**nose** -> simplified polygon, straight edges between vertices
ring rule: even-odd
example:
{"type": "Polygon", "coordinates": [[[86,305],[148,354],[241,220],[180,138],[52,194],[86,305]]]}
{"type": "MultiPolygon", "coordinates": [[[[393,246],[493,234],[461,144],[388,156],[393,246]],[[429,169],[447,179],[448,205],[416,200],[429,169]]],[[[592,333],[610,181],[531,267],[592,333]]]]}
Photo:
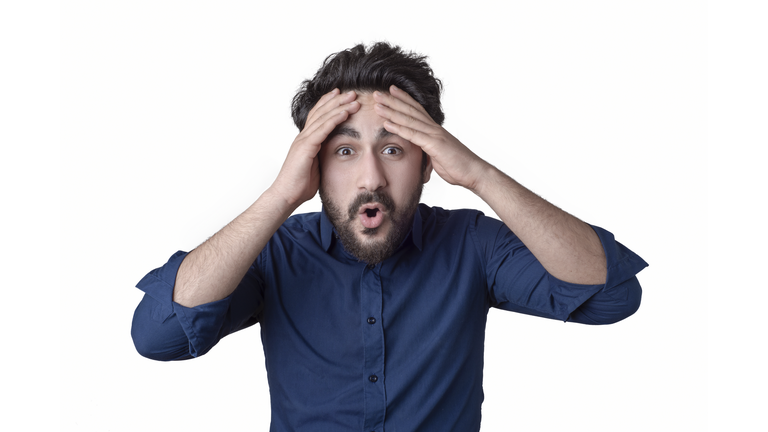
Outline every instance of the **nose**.
{"type": "Polygon", "coordinates": [[[360,189],[364,189],[370,192],[374,192],[387,185],[386,177],[382,163],[375,152],[367,152],[361,159],[358,169],[358,186],[360,189]]]}

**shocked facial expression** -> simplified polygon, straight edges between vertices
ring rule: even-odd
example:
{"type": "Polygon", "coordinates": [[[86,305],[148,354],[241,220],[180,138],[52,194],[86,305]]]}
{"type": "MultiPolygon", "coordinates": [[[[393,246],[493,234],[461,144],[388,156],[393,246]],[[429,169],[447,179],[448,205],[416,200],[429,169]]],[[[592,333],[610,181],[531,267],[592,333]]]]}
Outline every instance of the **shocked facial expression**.
{"type": "Polygon", "coordinates": [[[422,149],[397,135],[389,133],[383,126],[385,120],[374,111],[375,101],[370,93],[358,93],[357,101],[362,105],[359,110],[336,128],[323,145],[320,154],[321,179],[320,196],[326,211],[345,248],[357,258],[370,264],[375,264],[389,257],[397,248],[409,231],[421,194],[422,187],[429,179],[432,167],[430,162],[422,171],[422,149]]]}

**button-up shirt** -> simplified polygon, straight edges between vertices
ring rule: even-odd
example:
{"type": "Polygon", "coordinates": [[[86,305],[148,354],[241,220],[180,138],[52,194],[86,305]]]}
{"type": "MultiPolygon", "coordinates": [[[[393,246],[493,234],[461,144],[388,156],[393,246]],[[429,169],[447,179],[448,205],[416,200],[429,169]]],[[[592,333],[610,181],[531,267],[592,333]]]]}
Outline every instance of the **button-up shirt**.
{"type": "Polygon", "coordinates": [[[577,285],[550,276],[523,243],[501,222],[474,210],[450,211],[421,204],[416,212],[410,233],[393,255],[375,266],[360,262],[345,250],[325,212],[292,216],[278,229],[230,297],[189,309],[171,301],[176,272],[186,253],[177,251],[164,266],[147,274],[137,286],[146,293],[134,316],[132,333],[137,350],[146,357],[164,361],[202,356],[226,335],[260,322],[271,400],[271,431],[476,431],[480,428],[485,327],[489,307],[555,319],[590,324],[611,324],[633,314],[640,305],[641,289],[635,275],[648,264],[604,230],[593,226],[606,252],[608,274],[604,285],[577,285]]]}

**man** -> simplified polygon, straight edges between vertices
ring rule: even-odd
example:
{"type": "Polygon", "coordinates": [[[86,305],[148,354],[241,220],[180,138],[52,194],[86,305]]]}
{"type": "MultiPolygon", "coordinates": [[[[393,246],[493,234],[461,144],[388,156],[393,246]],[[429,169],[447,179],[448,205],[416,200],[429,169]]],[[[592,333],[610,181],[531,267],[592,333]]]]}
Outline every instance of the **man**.
{"type": "Polygon", "coordinates": [[[202,356],[225,335],[260,322],[271,396],[273,431],[354,431],[479,430],[482,398],[483,343],[489,306],[560,320],[594,324],[614,323],[632,314],[639,306],[641,291],[635,275],[648,264],[600,228],[592,227],[549,204],[477,156],[439,125],[444,121],[439,99],[441,85],[423,58],[380,42],[368,48],[360,45],[329,57],[312,80],[306,80],[293,102],[293,119],[300,130],[273,185],[248,209],[191,253],[178,252],[162,267],[149,273],[137,286],[147,293],[135,313],[132,334],[140,354],[162,361],[202,356]],[[471,210],[451,211],[419,204],[421,190],[433,170],[449,183],[470,189],[491,206],[503,221],[498,221],[471,210]],[[302,203],[312,198],[319,189],[324,211],[288,217],[302,203]]]}

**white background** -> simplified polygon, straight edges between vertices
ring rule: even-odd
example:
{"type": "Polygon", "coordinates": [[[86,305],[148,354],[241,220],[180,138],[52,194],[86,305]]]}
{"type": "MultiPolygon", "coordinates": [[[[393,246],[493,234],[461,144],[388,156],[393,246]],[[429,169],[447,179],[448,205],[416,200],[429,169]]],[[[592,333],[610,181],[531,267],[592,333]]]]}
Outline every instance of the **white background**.
{"type": "MultiPolygon", "coordinates": [[[[358,43],[385,40],[426,55],[444,86],[445,127],[473,150],[557,206],[608,230],[652,265],[638,275],[645,291],[640,312],[614,326],[594,327],[551,321],[491,310],[486,341],[484,431],[603,431],[758,430],[757,414],[766,404],[763,259],[766,237],[762,215],[763,177],[766,114],[765,12],[739,2],[661,1],[414,2],[289,2],[265,5],[244,1],[131,1],[7,2],[0,11],[3,226],[8,241],[4,249],[3,394],[11,398],[1,415],[2,430],[133,431],[269,430],[269,400],[258,326],[231,336],[202,358],[178,363],[152,362],[136,354],[130,336],[131,316],[142,295],[133,285],[178,249],[191,250],[241,212],[271,184],[297,131],[290,120],[290,101],[301,81],[312,76],[327,55],[358,43]]],[[[423,202],[447,208],[475,207],[493,215],[487,206],[470,192],[449,186],[435,175],[424,191],[423,202]]],[[[317,198],[300,207],[299,212],[319,210],[317,198]]]]}

